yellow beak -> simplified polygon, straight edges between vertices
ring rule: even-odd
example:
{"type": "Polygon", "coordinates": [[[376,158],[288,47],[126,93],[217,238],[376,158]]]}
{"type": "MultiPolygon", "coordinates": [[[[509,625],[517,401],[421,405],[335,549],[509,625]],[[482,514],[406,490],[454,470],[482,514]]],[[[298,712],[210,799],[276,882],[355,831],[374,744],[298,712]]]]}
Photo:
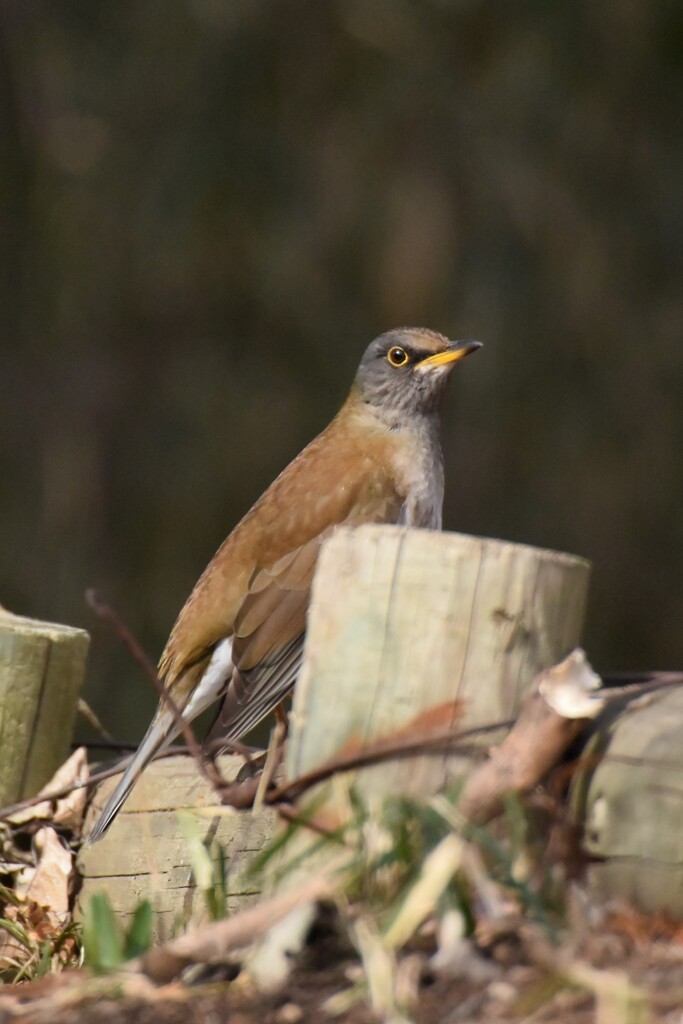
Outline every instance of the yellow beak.
{"type": "Polygon", "coordinates": [[[435,368],[454,363],[482,347],[482,343],[475,340],[466,340],[462,341],[453,342],[448,348],[442,351],[421,360],[418,365],[421,368],[435,368]]]}

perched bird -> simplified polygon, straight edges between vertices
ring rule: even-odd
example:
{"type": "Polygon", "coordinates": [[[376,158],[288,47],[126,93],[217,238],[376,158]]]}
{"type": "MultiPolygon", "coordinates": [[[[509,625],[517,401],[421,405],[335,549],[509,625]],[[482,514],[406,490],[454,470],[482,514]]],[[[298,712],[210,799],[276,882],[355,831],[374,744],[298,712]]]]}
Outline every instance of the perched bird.
{"type": "MultiPolygon", "coordinates": [[[[447,378],[455,363],[481,346],[478,341],[452,341],[430,330],[403,328],[381,335],[365,350],[348,398],[335,418],[277,478],[228,536],[198,581],[178,617],[159,662],[159,675],[186,719],[191,720],[223,696],[219,722],[225,741],[241,738],[284,699],[296,681],[301,664],[310,588],[321,544],[338,524],[390,523],[441,529],[444,476],[439,434],[439,406],[447,378]]],[[[92,843],[106,831],[147,763],[178,734],[172,713],[162,700],[143,741],[105,806],[89,838],[92,843]]]]}

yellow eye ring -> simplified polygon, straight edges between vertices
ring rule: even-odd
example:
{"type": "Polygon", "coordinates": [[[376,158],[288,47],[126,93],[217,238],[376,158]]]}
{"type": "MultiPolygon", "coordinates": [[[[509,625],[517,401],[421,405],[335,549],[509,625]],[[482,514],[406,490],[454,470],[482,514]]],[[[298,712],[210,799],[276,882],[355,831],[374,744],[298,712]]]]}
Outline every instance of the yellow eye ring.
{"type": "Polygon", "coordinates": [[[392,366],[397,368],[406,365],[409,359],[407,352],[401,346],[393,346],[387,353],[387,360],[392,366]]]}

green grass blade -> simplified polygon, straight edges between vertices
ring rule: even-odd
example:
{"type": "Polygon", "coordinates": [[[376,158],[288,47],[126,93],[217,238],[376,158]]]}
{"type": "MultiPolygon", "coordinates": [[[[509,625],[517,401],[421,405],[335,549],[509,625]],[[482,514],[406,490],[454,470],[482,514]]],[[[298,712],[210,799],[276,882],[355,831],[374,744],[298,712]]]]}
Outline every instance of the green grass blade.
{"type": "Polygon", "coordinates": [[[86,963],[96,971],[102,973],[118,968],[124,960],[123,940],[120,928],[106,893],[100,892],[93,895],[85,911],[83,926],[83,942],[86,963]]]}
{"type": "Polygon", "coordinates": [[[126,933],[124,942],[123,955],[126,960],[134,958],[143,954],[149,950],[152,944],[152,923],[153,917],[152,906],[149,900],[144,900],[137,905],[131,924],[126,933]]]}

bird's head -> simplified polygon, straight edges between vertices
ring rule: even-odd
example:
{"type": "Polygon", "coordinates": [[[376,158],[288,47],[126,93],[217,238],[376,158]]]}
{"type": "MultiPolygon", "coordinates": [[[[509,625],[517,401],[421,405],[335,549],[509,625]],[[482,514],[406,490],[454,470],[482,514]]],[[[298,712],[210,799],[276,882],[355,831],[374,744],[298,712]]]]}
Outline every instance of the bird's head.
{"type": "Polygon", "coordinates": [[[436,411],[450,372],[457,362],[480,347],[482,343],[472,340],[452,341],[437,333],[423,328],[400,328],[383,334],[370,343],[361,360],[352,391],[354,397],[387,413],[393,418],[405,414],[428,414],[436,411]]]}

